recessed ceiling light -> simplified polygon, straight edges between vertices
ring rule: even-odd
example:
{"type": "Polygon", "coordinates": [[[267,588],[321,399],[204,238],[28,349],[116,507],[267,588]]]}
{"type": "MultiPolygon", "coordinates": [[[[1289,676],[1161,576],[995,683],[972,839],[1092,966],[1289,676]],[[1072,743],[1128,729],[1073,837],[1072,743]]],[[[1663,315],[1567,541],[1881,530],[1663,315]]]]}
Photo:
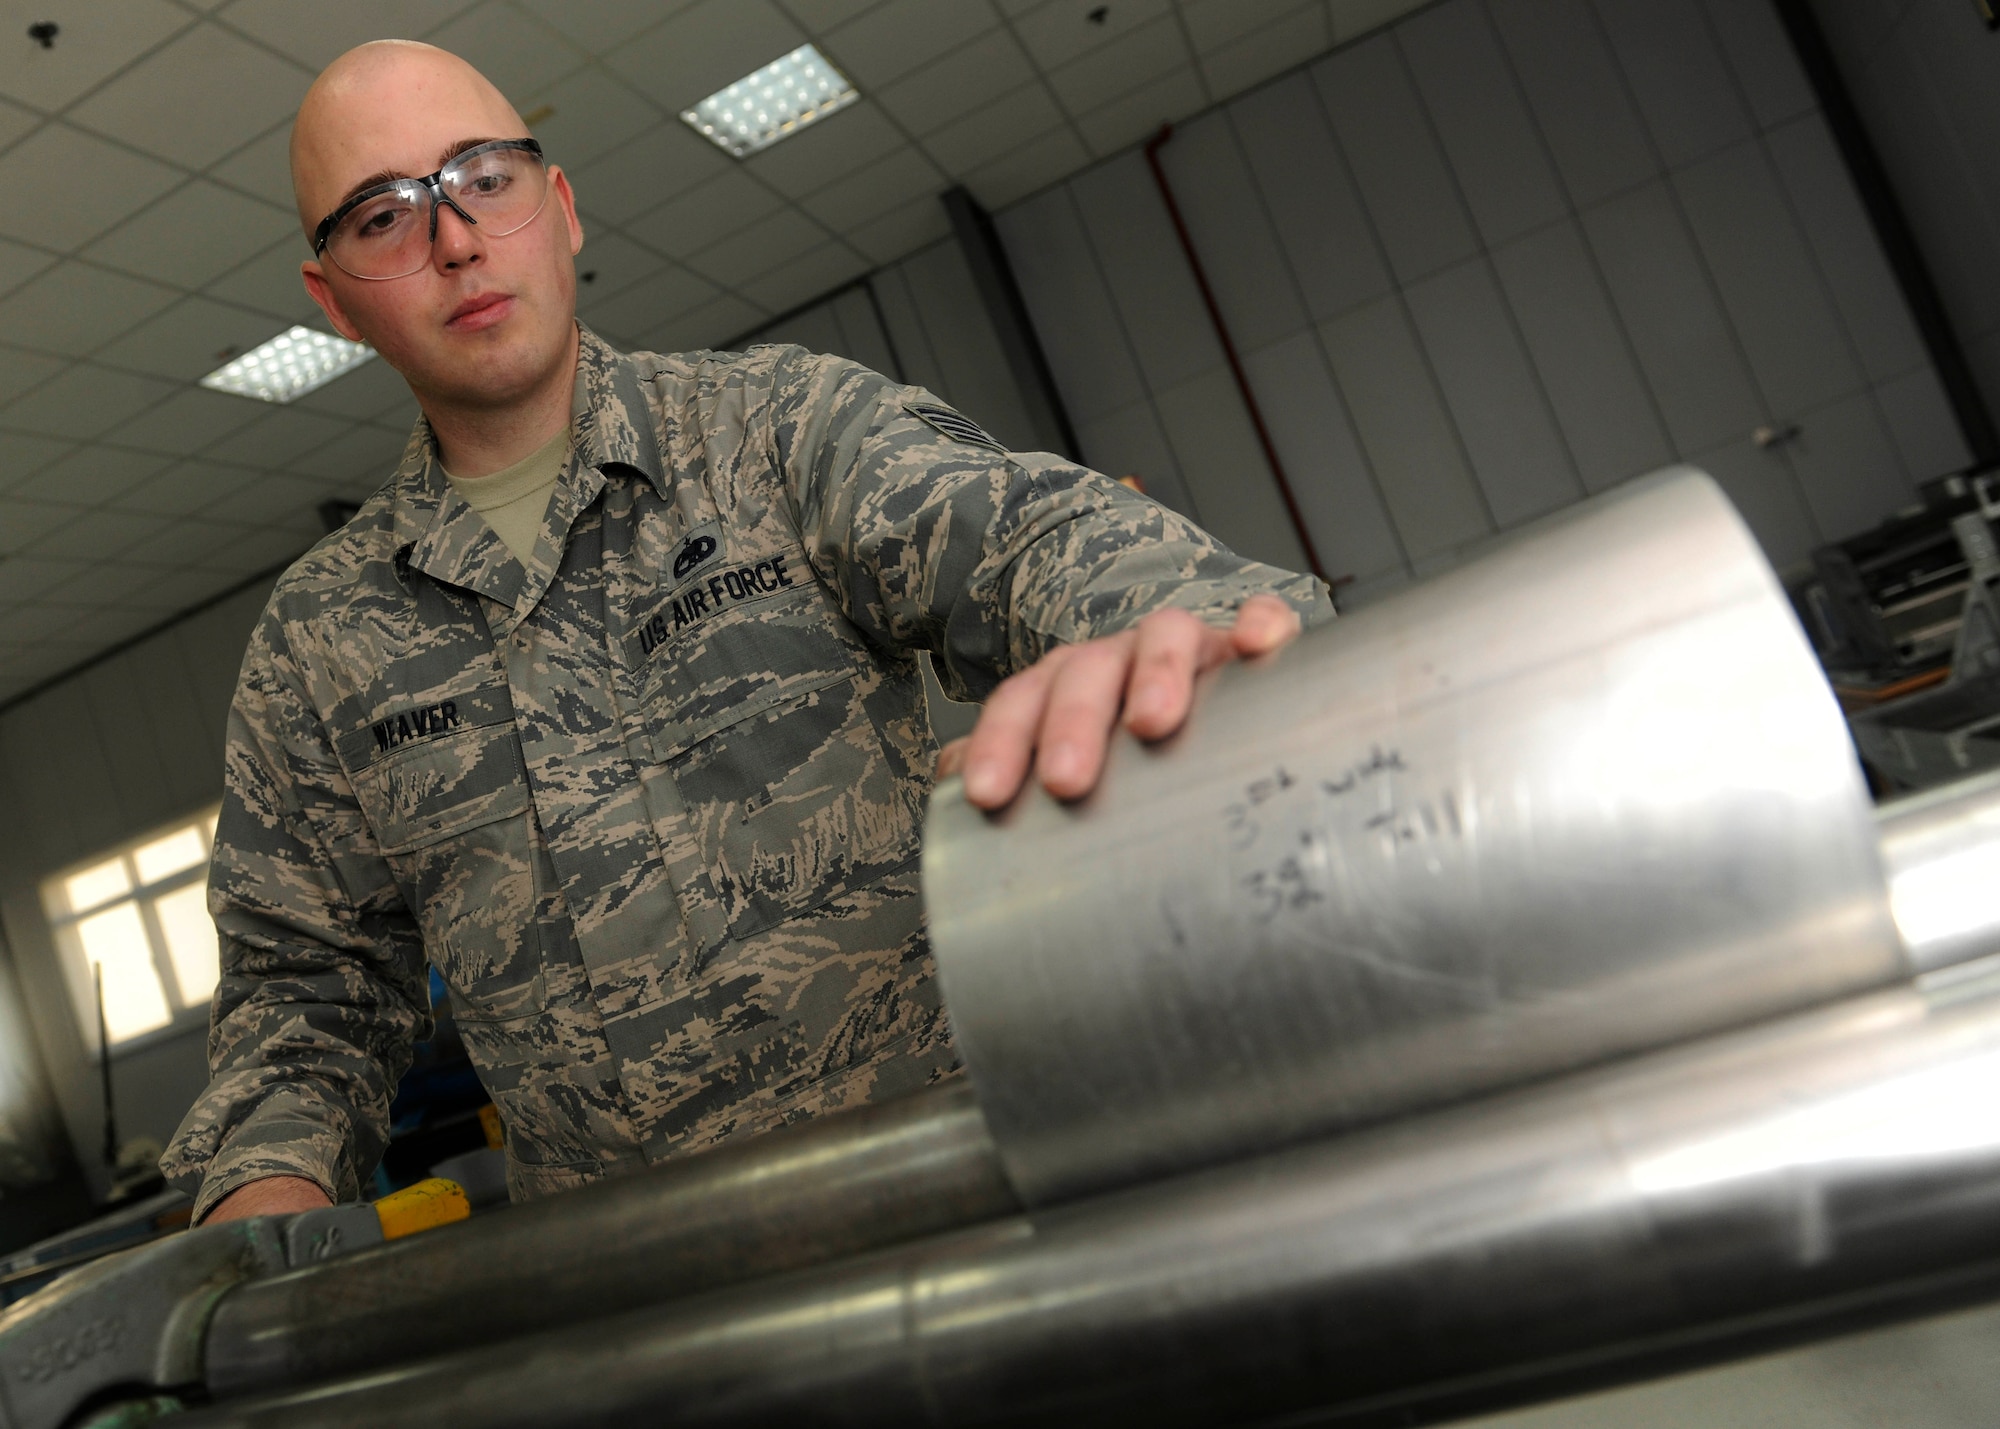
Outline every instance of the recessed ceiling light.
{"type": "Polygon", "coordinates": [[[296,325],[200,379],[202,387],[283,404],[316,389],[377,355],[371,347],[296,325]]]}
{"type": "Polygon", "coordinates": [[[809,43],[713,94],[682,115],[683,120],[735,157],[741,158],[765,148],[857,101],[858,90],[809,43]]]}

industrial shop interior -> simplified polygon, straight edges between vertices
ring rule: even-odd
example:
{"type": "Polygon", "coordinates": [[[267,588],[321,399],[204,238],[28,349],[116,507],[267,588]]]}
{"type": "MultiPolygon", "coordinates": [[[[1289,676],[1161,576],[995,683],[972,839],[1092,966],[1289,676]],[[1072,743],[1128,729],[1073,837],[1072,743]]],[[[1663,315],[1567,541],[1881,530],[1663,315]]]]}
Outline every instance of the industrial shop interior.
{"type": "Polygon", "coordinates": [[[2000,8],[1973,0],[27,0],[0,24],[0,716],[0,1429],[563,1429],[567,1426],[1468,1426],[1472,1429],[1992,1429],[2000,1392],[2000,8]]]}

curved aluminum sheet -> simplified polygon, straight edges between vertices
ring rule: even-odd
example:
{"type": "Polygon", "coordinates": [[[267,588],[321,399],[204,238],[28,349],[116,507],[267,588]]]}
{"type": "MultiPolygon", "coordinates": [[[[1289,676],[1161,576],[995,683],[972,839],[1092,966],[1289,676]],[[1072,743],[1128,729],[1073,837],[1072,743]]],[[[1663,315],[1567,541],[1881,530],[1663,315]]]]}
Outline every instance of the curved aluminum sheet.
{"type": "Polygon", "coordinates": [[[1710,478],[1680,468],[1577,507],[1459,569],[1310,635],[1275,660],[1222,671],[1179,736],[1154,748],[1121,737],[1097,793],[1068,806],[1033,788],[997,818],[968,806],[956,782],[939,787],[928,818],[923,873],[933,941],[955,1030],[1016,1190],[1033,1206],[1227,1159],[1794,1009],[1905,976],[1865,793],[1840,715],[1782,594],[1747,530],[1710,478]]]}

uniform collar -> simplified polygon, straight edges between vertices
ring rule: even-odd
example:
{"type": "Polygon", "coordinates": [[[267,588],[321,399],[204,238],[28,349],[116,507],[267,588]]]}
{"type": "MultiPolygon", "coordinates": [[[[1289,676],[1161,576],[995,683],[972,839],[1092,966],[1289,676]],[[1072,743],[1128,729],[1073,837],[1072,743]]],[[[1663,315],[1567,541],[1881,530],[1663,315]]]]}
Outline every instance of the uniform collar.
{"type": "MultiPolygon", "coordinates": [[[[438,462],[435,438],[426,418],[419,417],[395,479],[394,523],[397,564],[480,593],[524,616],[552,580],[561,550],[547,551],[547,531],[530,570],[522,565],[484,519],[452,489],[438,462]]],[[[611,468],[624,468],[642,473],[665,499],[667,483],[651,410],[645,400],[638,371],[630,361],[579,323],[579,357],[571,407],[575,450],[551,499],[552,526],[563,534],[600,491],[611,468]]]]}

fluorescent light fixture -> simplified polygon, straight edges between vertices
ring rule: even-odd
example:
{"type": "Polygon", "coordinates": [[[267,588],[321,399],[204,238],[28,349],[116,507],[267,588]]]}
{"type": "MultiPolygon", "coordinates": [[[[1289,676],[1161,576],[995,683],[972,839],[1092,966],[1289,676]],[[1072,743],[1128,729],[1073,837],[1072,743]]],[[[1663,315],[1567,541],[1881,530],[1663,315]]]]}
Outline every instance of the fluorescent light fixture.
{"type": "Polygon", "coordinates": [[[711,95],[680,117],[734,157],[741,158],[761,150],[857,101],[859,92],[809,43],[711,95]]]}
{"type": "Polygon", "coordinates": [[[281,404],[289,402],[320,387],[375,356],[373,348],[296,325],[200,379],[203,387],[281,404]]]}

